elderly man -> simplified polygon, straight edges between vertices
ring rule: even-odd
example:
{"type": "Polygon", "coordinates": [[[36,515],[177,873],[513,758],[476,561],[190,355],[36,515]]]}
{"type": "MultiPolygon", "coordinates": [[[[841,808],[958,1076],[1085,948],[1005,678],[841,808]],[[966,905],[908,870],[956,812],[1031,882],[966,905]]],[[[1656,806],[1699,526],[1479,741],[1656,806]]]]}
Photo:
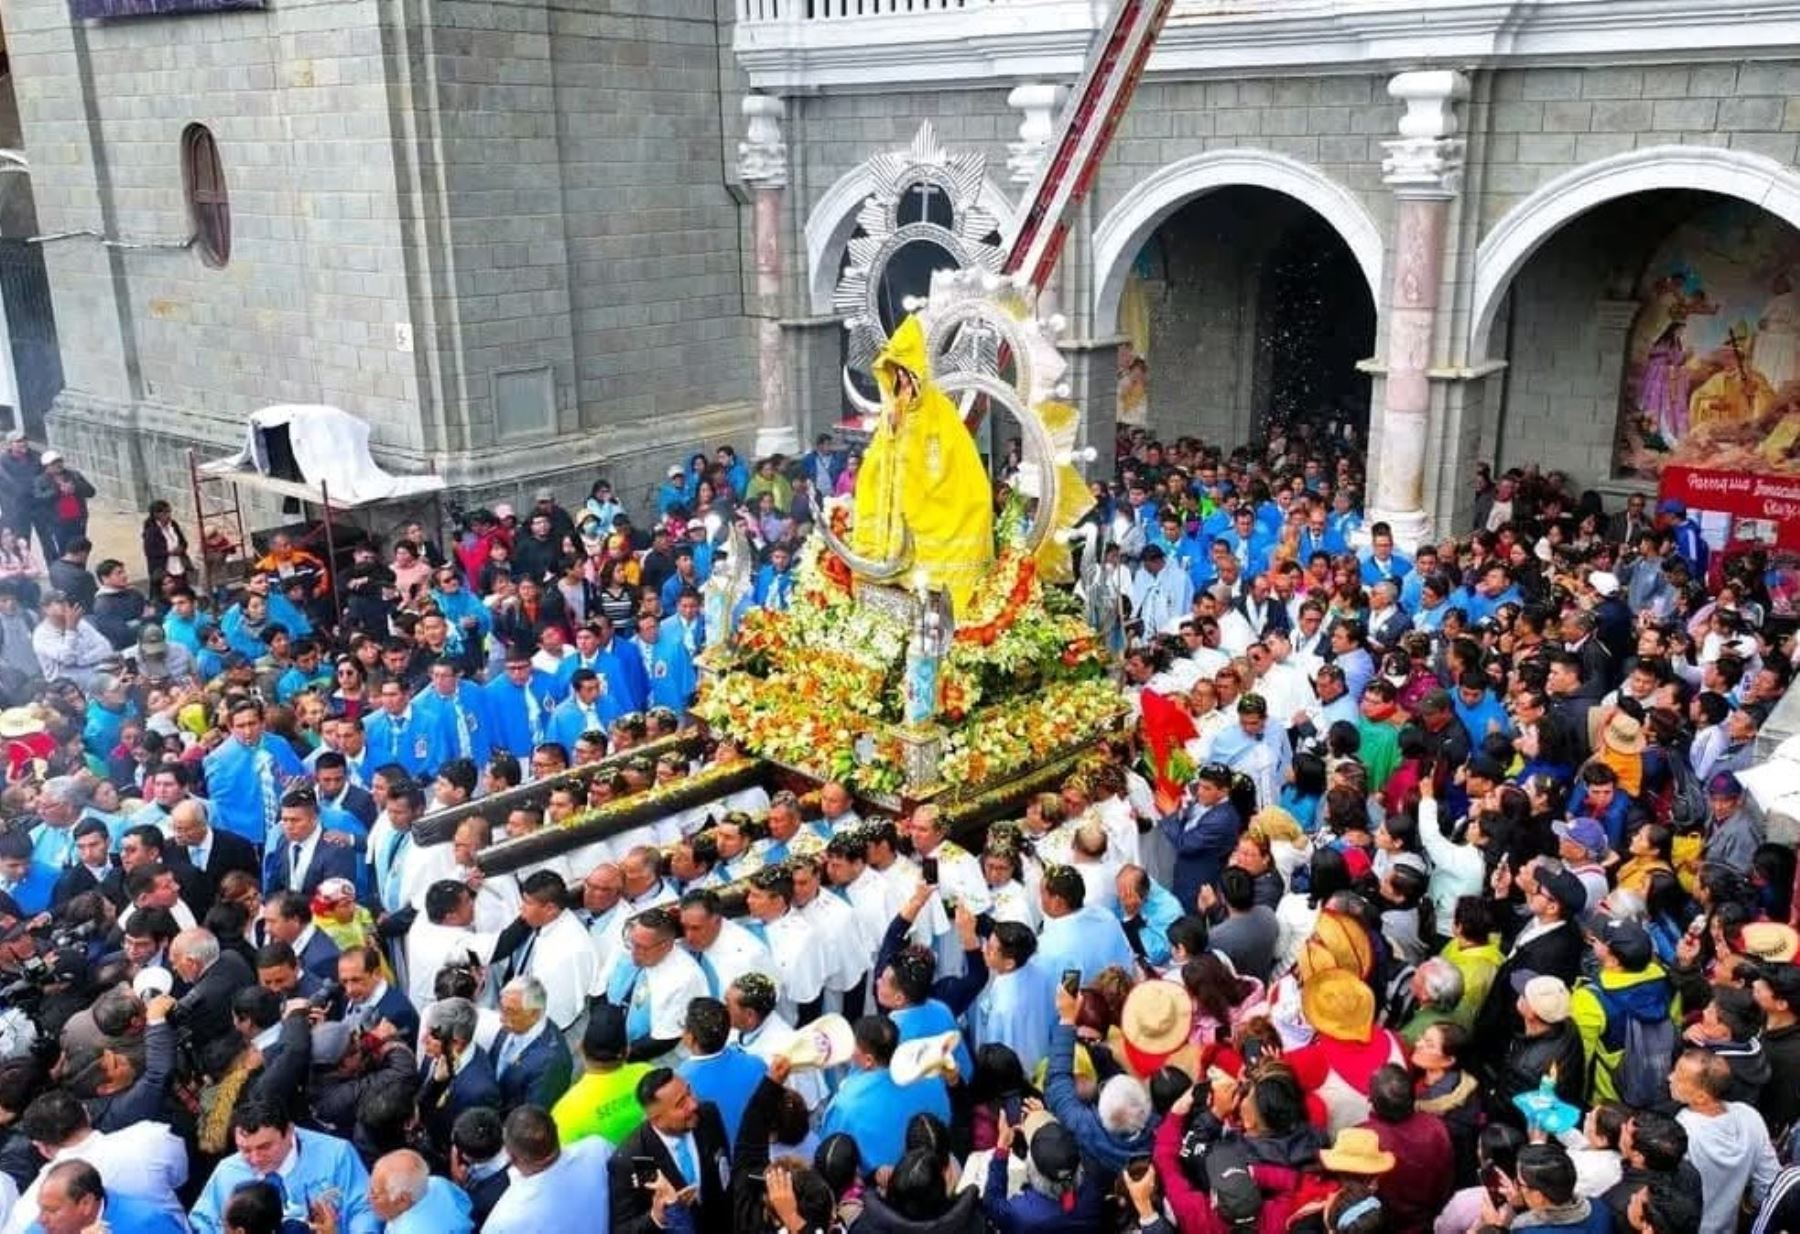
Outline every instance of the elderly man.
{"type": "Polygon", "coordinates": [[[89,1230],[102,1229],[112,1234],[185,1234],[187,1227],[182,1218],[140,1197],[118,1190],[108,1191],[97,1168],[86,1161],[70,1160],[48,1167],[39,1182],[37,1228],[44,1234],[86,1234],[89,1230]]]}
{"type": "Polygon", "coordinates": [[[206,929],[190,929],[177,934],[170,946],[169,966],[186,988],[180,999],[181,1017],[196,1041],[212,1040],[232,1032],[231,1000],[235,991],[256,983],[256,977],[249,964],[235,951],[223,952],[217,938],[206,929]]]}
{"type": "Polygon", "coordinates": [[[447,1178],[433,1176],[425,1159],[413,1150],[401,1150],[387,1154],[376,1161],[370,1175],[368,1205],[376,1217],[384,1223],[385,1234],[469,1234],[473,1227],[470,1197],[447,1178]]]}
{"type": "Polygon", "coordinates": [[[1724,1100],[1733,1078],[1728,1060],[1700,1049],[1688,1049],[1678,1058],[1670,1077],[1670,1097],[1683,1108],[1675,1119],[1688,1134],[1688,1159],[1701,1175],[1704,1207],[1700,1227],[1701,1234],[1728,1234],[1737,1228],[1737,1214],[1747,1190],[1752,1204],[1759,1203],[1778,1174],[1779,1164],[1762,1117],[1750,1105],[1724,1100]]]}
{"type": "Polygon", "coordinates": [[[494,968],[505,979],[528,974],[538,979],[547,993],[547,1014],[558,1032],[566,1032],[581,1016],[589,990],[593,988],[598,970],[594,948],[586,927],[567,906],[568,892],[562,879],[551,871],[540,871],[524,881],[517,919],[503,931],[494,951],[494,968]]]}
{"type": "Polygon", "coordinates": [[[1108,1178],[1119,1173],[1131,1161],[1149,1155],[1156,1128],[1156,1118],[1143,1083],[1128,1075],[1114,1076],[1102,1087],[1096,1107],[1089,1107],[1077,1094],[1074,1072],[1075,1027],[1078,999],[1059,983],[1055,992],[1057,1022],[1051,1032],[1044,1097],[1047,1109],[1074,1134],[1084,1156],[1108,1178]]]}
{"type": "Polygon", "coordinates": [[[418,1014],[405,994],[389,985],[383,976],[381,956],[372,946],[356,946],[342,952],[338,959],[337,979],[344,992],[345,1002],[343,1020],[358,1032],[372,1031],[383,1021],[393,1025],[401,1039],[410,1040],[416,1036],[419,1025],[418,1014]]]}
{"type": "Polygon", "coordinates": [[[465,998],[445,998],[434,1003],[426,1009],[420,1089],[418,1101],[427,1134],[438,1150],[447,1153],[454,1120],[465,1110],[481,1106],[498,1107],[502,1097],[488,1055],[474,1043],[478,1020],[475,1005],[465,998]]]}
{"type": "Polygon", "coordinates": [[[503,1029],[491,1046],[490,1059],[500,1090],[502,1111],[527,1104],[549,1110],[570,1086],[574,1064],[563,1036],[550,1026],[546,1015],[547,994],[542,983],[533,976],[521,976],[509,981],[501,990],[499,1011],[503,1029]]]}
{"type": "Polygon", "coordinates": [[[32,635],[32,644],[46,680],[71,680],[86,693],[90,692],[103,666],[117,660],[117,653],[111,643],[84,615],[80,606],[61,591],[49,591],[42,597],[42,618],[32,635]]]}
{"type": "Polygon", "coordinates": [[[968,908],[977,917],[991,908],[991,896],[977,857],[948,838],[948,828],[936,806],[924,805],[917,807],[905,824],[919,864],[909,867],[910,878],[903,884],[908,893],[922,880],[935,886],[940,893],[931,897],[913,925],[912,940],[932,947],[937,954],[939,977],[961,976],[965,964],[960,940],[945,901],[968,908]],[[935,880],[925,876],[933,870],[936,874],[935,880]]]}
{"type": "MultiPolygon", "coordinates": [[[[261,875],[255,847],[241,836],[210,826],[207,802],[197,798],[187,797],[177,801],[168,813],[169,838],[185,852],[189,863],[199,875],[208,901],[216,898],[218,883],[231,871],[238,870],[257,878],[261,875]]],[[[160,783],[166,777],[160,772],[156,779],[160,783]]]]}
{"type": "Polygon", "coordinates": [[[33,807],[40,821],[29,832],[35,862],[59,872],[76,860],[73,829],[84,803],[80,785],[72,776],[60,776],[46,781],[38,791],[33,807]]]}
{"type": "Polygon", "coordinates": [[[1462,1006],[1465,986],[1461,970],[1443,958],[1434,956],[1425,960],[1415,968],[1409,980],[1405,1001],[1412,1009],[1405,1017],[1398,1031],[1409,1048],[1415,1045],[1424,1032],[1434,1024],[1446,1022],[1457,1023],[1466,1030],[1471,1028],[1475,1008],[1462,1006]]]}

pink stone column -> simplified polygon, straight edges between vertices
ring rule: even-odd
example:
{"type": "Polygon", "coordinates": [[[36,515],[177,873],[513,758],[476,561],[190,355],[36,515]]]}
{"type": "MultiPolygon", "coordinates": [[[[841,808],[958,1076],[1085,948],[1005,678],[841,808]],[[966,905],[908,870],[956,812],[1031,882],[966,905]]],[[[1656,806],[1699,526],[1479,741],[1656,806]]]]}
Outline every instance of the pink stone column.
{"type": "Polygon", "coordinates": [[[782,206],[788,178],[786,149],[781,130],[784,108],[780,99],[764,95],[747,95],[741,108],[747,122],[746,137],[739,145],[741,178],[753,194],[753,242],[756,272],[755,301],[750,310],[757,321],[757,358],[759,385],[759,413],[753,456],[760,458],[778,453],[793,457],[801,452],[800,440],[787,390],[785,350],[780,322],[783,300],[782,206]]]}
{"type": "Polygon", "coordinates": [[[1432,397],[1430,378],[1437,332],[1437,313],[1451,203],[1460,189],[1463,143],[1456,138],[1455,101],[1467,95],[1467,79],[1450,70],[1398,74],[1389,84],[1390,95],[1407,103],[1398,141],[1385,142],[1384,179],[1396,195],[1395,227],[1378,458],[1368,522],[1386,521],[1397,543],[1409,549],[1430,538],[1431,520],[1424,508],[1432,397]]]}

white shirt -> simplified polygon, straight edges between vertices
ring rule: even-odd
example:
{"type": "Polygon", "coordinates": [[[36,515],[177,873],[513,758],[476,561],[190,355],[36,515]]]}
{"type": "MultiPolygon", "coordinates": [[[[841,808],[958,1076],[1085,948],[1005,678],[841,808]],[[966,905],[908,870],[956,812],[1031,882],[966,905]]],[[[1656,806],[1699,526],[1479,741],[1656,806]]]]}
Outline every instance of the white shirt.
{"type": "Polygon", "coordinates": [[[559,1030],[565,1030],[578,1019],[585,1007],[585,998],[597,975],[597,958],[588,931],[571,911],[563,910],[556,919],[537,931],[524,972],[537,978],[545,987],[547,998],[547,1015],[559,1030]]]}
{"type": "MultiPolygon", "coordinates": [[[[110,1133],[90,1132],[86,1137],[55,1152],[46,1166],[69,1160],[87,1161],[100,1173],[104,1185],[120,1193],[143,1199],[172,1214],[185,1224],[185,1210],[175,1193],[187,1181],[188,1163],[185,1147],[164,1122],[139,1122],[110,1133]]],[[[20,1234],[37,1222],[39,1190],[45,1171],[41,1171],[13,1208],[6,1226],[6,1234],[20,1234]]]]}
{"type": "MultiPolygon", "coordinates": [[[[734,1029],[733,1038],[749,1053],[765,1062],[776,1056],[797,1036],[797,1032],[778,1010],[771,1013],[759,1027],[747,1037],[734,1029]]],[[[816,1110],[825,1100],[827,1093],[823,1072],[816,1070],[791,1072],[787,1086],[801,1096],[810,1112],[816,1110]]]]}
{"type": "Polygon", "coordinates": [[[676,947],[654,966],[644,969],[631,994],[633,1003],[646,998],[649,1003],[650,1037],[657,1040],[679,1039],[683,1033],[688,1005],[695,997],[707,997],[708,989],[704,976],[695,960],[682,948],[676,947]]]}
{"type": "MultiPolygon", "coordinates": [[[[960,941],[955,933],[954,921],[944,906],[945,898],[966,906],[976,916],[987,911],[991,905],[991,897],[978,859],[952,841],[943,841],[933,852],[939,863],[938,894],[927,900],[916,921],[911,936],[916,941],[932,945],[938,955],[938,976],[960,976],[965,968],[960,941]]],[[[905,885],[904,901],[921,880],[918,868],[914,867],[911,878],[905,885]]]]}
{"type": "Polygon", "coordinates": [[[825,989],[842,993],[860,986],[872,966],[872,954],[863,947],[862,928],[855,911],[844,899],[822,889],[809,903],[795,910],[813,932],[823,954],[826,966],[825,989]]]}
{"type": "MultiPolygon", "coordinates": [[[[178,927],[183,930],[194,929],[198,924],[190,908],[179,898],[169,910],[178,927]]],[[[128,905],[118,918],[118,926],[122,930],[131,923],[138,910],[136,905],[128,905]]]]}
{"type": "Polygon", "coordinates": [[[778,1009],[790,1020],[796,1019],[800,1007],[819,998],[824,990],[828,968],[826,951],[810,925],[800,914],[790,911],[763,926],[773,958],[778,987],[778,1009]]]}
{"type": "Polygon", "coordinates": [[[315,856],[322,834],[322,829],[316,826],[311,834],[296,844],[285,839],[281,847],[281,857],[289,877],[289,889],[299,891],[303,887],[305,877],[315,856]]]}
{"type": "Polygon", "coordinates": [[[1257,635],[1244,615],[1234,607],[1224,610],[1218,619],[1220,632],[1220,647],[1233,656],[1241,656],[1256,639],[1257,635]]]}
{"type": "Polygon", "coordinates": [[[866,865],[862,872],[843,890],[854,912],[861,931],[861,941],[872,961],[884,937],[888,925],[897,913],[898,905],[895,899],[897,888],[880,872],[866,865]]]}
{"type": "Polygon", "coordinates": [[[608,1164],[614,1147],[602,1137],[594,1136],[564,1146],[555,1162],[537,1174],[524,1177],[515,1166],[509,1171],[512,1180],[482,1227],[486,1234],[587,1234],[606,1223],[608,1164]]]}
{"type": "Polygon", "coordinates": [[[405,936],[407,960],[407,997],[420,1011],[434,1000],[435,976],[448,960],[461,957],[465,950],[474,952],[484,966],[491,957],[496,936],[475,932],[471,928],[433,923],[420,915],[405,936]]]}
{"type": "MultiPolygon", "coordinates": [[[[707,965],[711,969],[718,986],[713,996],[723,1001],[725,992],[738,977],[750,972],[768,973],[774,971],[775,963],[769,948],[748,929],[731,919],[722,919],[719,935],[703,954],[707,965]]],[[[703,980],[706,973],[702,967],[703,980]]]]}

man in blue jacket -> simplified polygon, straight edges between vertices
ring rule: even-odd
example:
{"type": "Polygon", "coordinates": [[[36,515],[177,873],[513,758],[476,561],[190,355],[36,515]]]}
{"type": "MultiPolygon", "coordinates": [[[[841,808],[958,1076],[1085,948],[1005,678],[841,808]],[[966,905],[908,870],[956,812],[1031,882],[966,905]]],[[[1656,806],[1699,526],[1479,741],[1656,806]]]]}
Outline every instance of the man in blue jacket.
{"type": "Polygon", "coordinates": [[[1157,1122],[1145,1084],[1130,1075],[1115,1075],[1102,1087],[1097,1103],[1091,1107],[1078,1096],[1074,1074],[1075,1026],[1079,1000],[1059,983],[1056,990],[1058,1024],[1052,1030],[1044,1093],[1045,1104],[1055,1119],[1072,1133],[1085,1159],[1092,1163],[1108,1183],[1132,1161],[1150,1156],[1157,1122]]]}

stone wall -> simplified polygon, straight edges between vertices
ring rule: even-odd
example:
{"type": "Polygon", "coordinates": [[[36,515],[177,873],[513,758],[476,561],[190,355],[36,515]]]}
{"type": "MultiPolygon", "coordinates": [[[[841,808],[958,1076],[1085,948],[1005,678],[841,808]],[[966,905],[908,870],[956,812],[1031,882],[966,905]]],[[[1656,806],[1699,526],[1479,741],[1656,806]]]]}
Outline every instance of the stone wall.
{"type": "Polygon", "coordinates": [[[186,491],[186,446],[212,453],[238,443],[246,411],[271,402],[330,402],[370,421],[376,458],[400,471],[436,470],[474,496],[517,495],[559,474],[580,490],[603,469],[647,498],[665,464],[723,439],[747,447],[755,380],[743,300],[746,242],[726,156],[735,147],[737,97],[724,98],[730,0],[593,0],[561,6],[458,0],[422,8],[406,0],[294,0],[265,11],[72,25],[64,0],[24,0],[7,11],[9,42],[43,231],[91,230],[144,247],[106,247],[86,236],[46,246],[69,390],[50,420],[50,436],[116,500],[133,504],[186,491]],[[231,262],[216,270],[179,244],[191,231],[181,183],[180,134],[197,121],[216,136],[232,198],[231,262]]]}

